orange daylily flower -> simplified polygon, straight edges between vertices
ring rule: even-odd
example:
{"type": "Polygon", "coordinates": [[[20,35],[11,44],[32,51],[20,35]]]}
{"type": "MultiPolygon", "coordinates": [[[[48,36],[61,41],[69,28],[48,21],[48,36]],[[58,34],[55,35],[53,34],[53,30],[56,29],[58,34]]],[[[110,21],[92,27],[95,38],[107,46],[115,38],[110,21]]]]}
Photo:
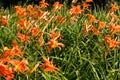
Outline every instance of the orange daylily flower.
{"type": "Polygon", "coordinates": [[[51,34],[49,34],[50,38],[50,40],[45,44],[49,46],[48,52],[50,52],[50,50],[55,48],[58,47],[61,51],[61,47],[60,46],[64,47],[64,44],[63,43],[59,43],[57,40],[60,36],[60,32],[56,33],[53,31],[55,30],[51,31],[51,34]]]}
{"type": "Polygon", "coordinates": [[[95,16],[91,14],[87,14],[87,15],[89,18],[89,24],[92,24],[95,20],[96,22],[95,16]]]}
{"type": "Polygon", "coordinates": [[[99,31],[96,27],[92,26],[91,28],[92,32],[96,35],[101,34],[101,32],[99,32],[99,31]]]}
{"type": "Polygon", "coordinates": [[[18,7],[20,6],[16,6],[14,7],[16,12],[18,15],[18,16],[22,17],[26,15],[26,9],[24,8],[18,7]]]}
{"type": "Polygon", "coordinates": [[[120,32],[120,25],[115,26],[115,24],[111,23],[109,28],[110,28],[111,33],[114,34],[118,32],[120,32]]]}
{"type": "Polygon", "coordinates": [[[40,9],[36,8],[31,5],[30,4],[27,8],[27,15],[33,18],[35,17],[36,18],[43,16],[44,13],[45,12],[40,9]]]}
{"type": "Polygon", "coordinates": [[[58,1],[54,3],[53,6],[54,10],[60,10],[62,8],[63,4],[60,4],[58,1]]]}
{"type": "Polygon", "coordinates": [[[51,40],[52,39],[57,40],[60,36],[60,32],[56,32],[54,31],[58,28],[55,28],[49,32],[51,33],[49,35],[51,40]]]}
{"type": "Polygon", "coordinates": [[[26,53],[22,52],[21,51],[19,47],[16,42],[14,42],[12,43],[13,47],[14,48],[10,49],[6,47],[3,48],[4,52],[1,56],[2,59],[6,59],[10,58],[10,59],[15,57],[16,56],[20,56],[26,53]]]}
{"type": "Polygon", "coordinates": [[[106,26],[106,23],[99,20],[98,23],[99,25],[98,29],[101,29],[106,26]]]}
{"type": "Polygon", "coordinates": [[[10,68],[8,68],[8,66],[0,63],[0,77],[3,77],[1,76],[5,77],[6,80],[12,80],[14,77],[14,73],[13,75],[14,71],[10,68]]]}
{"type": "Polygon", "coordinates": [[[27,8],[27,15],[32,16],[33,16],[34,8],[32,5],[28,5],[27,8]]]}
{"type": "Polygon", "coordinates": [[[32,5],[28,5],[27,7],[27,11],[33,11],[34,9],[32,5]]]}
{"type": "Polygon", "coordinates": [[[50,72],[54,71],[59,70],[58,68],[54,66],[52,62],[50,62],[48,58],[43,58],[44,62],[41,66],[41,68],[43,68],[45,72],[50,72]]]}
{"type": "Polygon", "coordinates": [[[119,9],[115,4],[111,4],[111,9],[109,10],[113,11],[117,11],[119,9]]]}
{"type": "Polygon", "coordinates": [[[36,17],[34,18],[39,17],[39,15],[38,11],[34,11],[33,13],[33,17],[34,16],[36,17]]]}
{"type": "Polygon", "coordinates": [[[46,44],[50,46],[49,47],[50,50],[56,48],[57,46],[60,50],[62,48],[60,46],[64,47],[64,44],[60,43],[57,41],[53,40],[49,40],[46,44]]]}
{"type": "Polygon", "coordinates": [[[44,1],[46,0],[41,0],[43,1],[40,1],[39,5],[41,6],[39,7],[45,8],[50,5],[44,1]]]}
{"type": "Polygon", "coordinates": [[[110,17],[113,19],[110,20],[117,20],[118,18],[118,16],[113,13],[110,13],[110,17]]]}
{"type": "Polygon", "coordinates": [[[5,27],[8,23],[8,20],[2,17],[1,20],[2,23],[5,27]]]}
{"type": "Polygon", "coordinates": [[[83,13],[81,12],[85,11],[80,9],[80,5],[76,5],[78,6],[72,6],[72,7],[68,12],[73,15],[77,15],[83,13]]]}
{"type": "Polygon", "coordinates": [[[0,64],[4,64],[8,65],[5,63],[7,63],[11,60],[9,58],[5,58],[1,56],[3,55],[0,55],[0,64]]]}
{"type": "Polygon", "coordinates": [[[4,52],[1,56],[0,58],[2,59],[6,59],[11,57],[11,49],[10,49],[6,47],[3,48],[4,52]]]}
{"type": "Polygon", "coordinates": [[[18,36],[17,37],[22,41],[20,42],[24,42],[27,41],[30,37],[31,36],[27,36],[19,32],[18,31],[18,36]]]}
{"type": "Polygon", "coordinates": [[[8,24],[8,21],[4,19],[1,20],[1,21],[4,26],[8,24]]]}
{"type": "Polygon", "coordinates": [[[82,6],[83,4],[83,9],[87,9],[90,5],[91,7],[91,5],[87,3],[83,3],[82,6]]]}
{"type": "Polygon", "coordinates": [[[20,25],[20,29],[23,30],[23,29],[27,29],[30,22],[26,20],[28,19],[24,18],[20,20],[16,23],[20,25]]]}
{"type": "Polygon", "coordinates": [[[20,60],[12,60],[8,62],[10,63],[14,66],[14,70],[19,72],[22,73],[30,68],[27,67],[29,66],[25,66],[29,63],[28,62],[27,60],[18,61],[20,60]]]}
{"type": "Polygon", "coordinates": [[[32,27],[30,30],[30,31],[32,34],[32,36],[37,36],[39,32],[39,29],[36,27],[32,27]]]}
{"type": "Polygon", "coordinates": [[[61,16],[58,16],[58,22],[60,23],[64,23],[66,20],[67,19],[61,16]]]}
{"type": "Polygon", "coordinates": [[[11,50],[11,55],[20,56],[24,54],[25,54],[25,52],[21,52],[21,51],[16,41],[13,41],[12,44],[13,48],[11,50]]]}
{"type": "Polygon", "coordinates": [[[113,50],[113,49],[117,47],[118,44],[120,44],[120,42],[117,41],[113,39],[110,39],[112,38],[108,35],[107,37],[106,35],[104,39],[105,41],[109,46],[109,48],[113,50]]]}

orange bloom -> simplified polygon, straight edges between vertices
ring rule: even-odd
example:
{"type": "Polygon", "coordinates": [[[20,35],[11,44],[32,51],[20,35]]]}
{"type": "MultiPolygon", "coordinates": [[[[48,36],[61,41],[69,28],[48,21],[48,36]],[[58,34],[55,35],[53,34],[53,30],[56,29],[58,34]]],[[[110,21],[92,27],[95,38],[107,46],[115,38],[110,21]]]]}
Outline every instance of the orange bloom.
{"type": "Polygon", "coordinates": [[[24,42],[27,41],[30,37],[31,36],[27,36],[19,32],[18,31],[18,36],[17,37],[22,41],[20,42],[24,42]]]}
{"type": "Polygon", "coordinates": [[[91,7],[91,5],[87,3],[83,3],[82,6],[83,4],[83,9],[87,9],[90,5],[91,7]]]}
{"type": "Polygon", "coordinates": [[[61,16],[58,16],[58,19],[59,23],[64,23],[66,20],[67,19],[61,16]]]}
{"type": "Polygon", "coordinates": [[[11,55],[16,56],[20,56],[26,53],[22,52],[21,51],[17,43],[18,42],[13,41],[12,44],[13,48],[11,50],[11,55]]]}
{"type": "Polygon", "coordinates": [[[34,27],[30,29],[30,30],[32,34],[32,36],[37,36],[39,31],[37,27],[34,27]]]}
{"type": "Polygon", "coordinates": [[[32,5],[28,5],[27,8],[27,13],[29,16],[33,16],[34,8],[32,5]]]}
{"type": "Polygon", "coordinates": [[[8,66],[0,63],[0,77],[3,77],[1,76],[5,77],[6,80],[12,80],[14,77],[14,73],[13,75],[14,71],[10,68],[8,68],[8,66]]]}
{"type": "Polygon", "coordinates": [[[78,6],[72,6],[72,7],[68,12],[73,15],[77,15],[82,13],[84,11],[80,9],[80,5],[76,5],[78,6]]]}
{"type": "Polygon", "coordinates": [[[18,61],[20,60],[12,60],[8,62],[10,63],[14,66],[14,70],[22,73],[27,70],[30,69],[26,66],[28,63],[28,61],[26,60],[18,61]]]}
{"type": "Polygon", "coordinates": [[[11,49],[7,48],[9,47],[4,47],[3,50],[5,51],[0,58],[5,59],[9,57],[11,52],[11,49]]]}
{"type": "Polygon", "coordinates": [[[48,52],[50,52],[50,50],[55,48],[58,47],[61,51],[61,47],[60,46],[64,47],[64,44],[58,42],[57,40],[60,36],[60,32],[56,33],[53,31],[55,30],[51,31],[51,34],[49,34],[50,38],[50,40],[45,44],[49,46],[48,52]]]}
{"type": "Polygon", "coordinates": [[[106,26],[106,23],[99,20],[98,23],[99,25],[98,29],[101,29],[106,26]]]}
{"type": "Polygon", "coordinates": [[[55,32],[56,28],[52,29],[54,30],[51,30],[49,35],[51,39],[56,40],[60,37],[60,32],[55,32]]]}
{"type": "Polygon", "coordinates": [[[40,10],[39,11],[39,17],[41,17],[46,13],[44,11],[40,10]]]}
{"type": "Polygon", "coordinates": [[[116,48],[119,43],[120,45],[120,42],[117,41],[113,39],[112,40],[110,36],[105,36],[104,41],[105,39],[105,41],[109,46],[110,49],[112,49],[116,48]]]}
{"type": "Polygon", "coordinates": [[[51,41],[50,39],[47,43],[48,46],[49,44],[49,48],[52,49],[56,48],[57,46],[60,50],[62,48],[60,46],[64,47],[64,44],[60,43],[57,41],[51,39],[51,41]]]}
{"type": "Polygon", "coordinates": [[[27,7],[27,11],[33,11],[34,9],[32,5],[28,5],[27,7]]]}
{"type": "Polygon", "coordinates": [[[120,25],[115,26],[114,24],[111,24],[109,28],[110,28],[111,33],[114,34],[118,32],[120,32],[120,25]]]}
{"type": "Polygon", "coordinates": [[[99,32],[99,30],[93,26],[91,28],[92,32],[96,35],[100,34],[102,32],[99,32]]]}
{"type": "Polygon", "coordinates": [[[20,29],[23,30],[23,29],[27,29],[29,24],[29,20],[28,22],[26,18],[24,18],[20,20],[16,23],[20,25],[20,29]]]}
{"type": "Polygon", "coordinates": [[[39,17],[39,15],[38,11],[31,12],[34,14],[32,15],[36,17],[35,18],[39,17]]]}
{"type": "Polygon", "coordinates": [[[1,58],[4,59],[10,58],[10,59],[15,57],[16,56],[20,56],[24,54],[24,52],[21,52],[21,51],[16,42],[14,42],[12,43],[13,47],[14,48],[10,49],[6,47],[3,48],[4,52],[5,51],[2,55],[1,58]]]}
{"type": "Polygon", "coordinates": [[[111,4],[111,9],[109,10],[113,11],[117,11],[119,9],[115,4],[111,4]]]}
{"type": "Polygon", "coordinates": [[[1,21],[4,26],[6,26],[8,24],[8,20],[7,20],[3,18],[2,17],[1,21]]]}
{"type": "Polygon", "coordinates": [[[46,0],[41,0],[43,1],[40,1],[39,5],[40,3],[40,7],[45,8],[50,5],[44,1],[46,0]]]}
{"type": "Polygon", "coordinates": [[[39,9],[35,7],[34,7],[31,5],[30,4],[27,8],[27,12],[28,16],[31,16],[32,18],[36,17],[34,18],[38,18],[42,16],[43,16],[44,12],[45,11],[42,11],[39,7],[39,9]]]}
{"type": "Polygon", "coordinates": [[[95,20],[96,22],[95,16],[91,14],[87,14],[87,15],[89,18],[89,24],[92,24],[95,20]]]}
{"type": "Polygon", "coordinates": [[[60,70],[54,66],[52,62],[48,61],[50,60],[46,58],[43,58],[44,62],[41,66],[41,68],[43,68],[45,72],[51,72],[56,70],[60,70]]]}
{"type": "Polygon", "coordinates": [[[63,4],[60,4],[58,1],[54,3],[53,6],[54,10],[60,10],[62,8],[63,4]]]}
{"type": "Polygon", "coordinates": [[[20,6],[16,6],[14,7],[16,12],[18,15],[18,16],[22,17],[26,15],[26,9],[24,8],[18,7],[20,6]]]}
{"type": "Polygon", "coordinates": [[[110,16],[112,19],[113,20],[117,20],[118,18],[118,16],[113,13],[111,13],[110,16]]]}

